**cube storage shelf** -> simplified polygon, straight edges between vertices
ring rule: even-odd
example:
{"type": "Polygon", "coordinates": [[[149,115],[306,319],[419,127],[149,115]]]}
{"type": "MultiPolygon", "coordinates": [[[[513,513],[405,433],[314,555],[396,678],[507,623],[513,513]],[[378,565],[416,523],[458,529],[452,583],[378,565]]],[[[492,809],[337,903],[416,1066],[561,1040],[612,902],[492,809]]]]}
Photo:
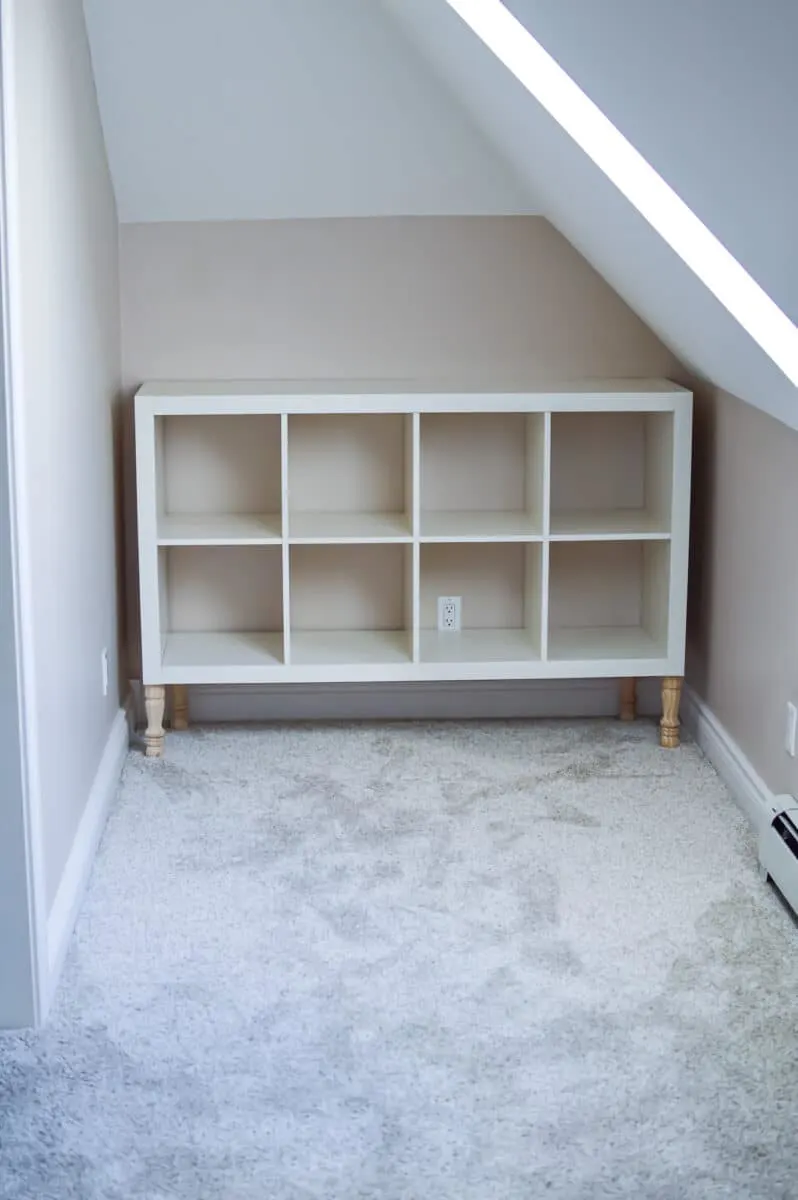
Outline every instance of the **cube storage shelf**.
{"type": "Polygon", "coordinates": [[[224,683],[682,675],[684,661],[692,396],[667,380],[645,380],[512,392],[397,390],[389,385],[226,383],[146,384],[136,397],[138,510],[143,679],[146,685],[224,683]],[[437,630],[437,597],[462,597],[462,628],[458,633],[437,630]]]}

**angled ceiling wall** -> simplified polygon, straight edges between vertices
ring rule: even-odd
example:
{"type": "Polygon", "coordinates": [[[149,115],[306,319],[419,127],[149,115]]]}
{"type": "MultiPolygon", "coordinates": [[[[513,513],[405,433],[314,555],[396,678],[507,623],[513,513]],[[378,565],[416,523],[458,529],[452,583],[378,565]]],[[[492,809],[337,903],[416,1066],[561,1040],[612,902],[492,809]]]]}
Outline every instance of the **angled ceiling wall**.
{"type": "MultiPolygon", "coordinates": [[[[798,428],[798,391],[629,202],[442,0],[84,0],[110,161],[123,222],[430,214],[543,213],[692,371],[798,428]]],[[[507,0],[512,10],[792,319],[798,315],[798,263],[791,208],[798,178],[792,123],[798,104],[798,77],[790,58],[798,37],[798,6],[791,0],[605,0],[507,0]]]]}
{"type": "Polygon", "coordinates": [[[122,222],[437,214],[529,213],[539,211],[533,196],[433,71],[372,0],[85,0],[84,5],[110,162],[122,222]]]}
{"type": "MultiPolygon", "coordinates": [[[[538,196],[544,213],[692,371],[798,428],[798,391],[618,190],[442,0],[382,0],[390,12],[538,196]]],[[[736,253],[731,228],[747,233],[744,265],[765,263],[764,238],[748,235],[749,224],[771,225],[770,271],[780,245],[787,256],[794,237],[784,215],[779,219],[767,199],[770,189],[784,192],[785,171],[778,171],[739,211],[717,171],[711,129],[724,123],[724,102],[710,97],[725,94],[728,66],[723,45],[695,14],[700,8],[714,9],[715,29],[728,28],[728,8],[743,11],[750,22],[775,22],[777,28],[766,42],[778,37],[779,16],[785,15],[784,37],[794,22],[787,0],[763,7],[750,0],[701,0],[673,0],[666,6],[655,0],[567,0],[511,0],[514,13],[600,105],[604,97],[610,115],[661,171],[669,184],[688,193],[712,231],[724,212],[729,250],[736,253]],[[698,44],[694,50],[702,83],[696,82],[689,115],[674,97],[680,83],[671,48],[659,32],[672,12],[678,14],[678,39],[687,44],[695,27],[698,44]],[[700,125],[704,108],[713,113],[702,156],[699,137],[692,140],[692,153],[682,156],[679,134],[687,121],[700,125]],[[614,85],[608,78],[622,58],[637,54],[650,67],[614,85]],[[606,14],[619,44],[612,58],[597,31],[606,14]],[[636,127],[626,129],[619,113],[639,109],[636,127]],[[621,35],[625,8],[641,10],[621,35]],[[641,130],[643,125],[659,148],[652,149],[641,130]],[[667,84],[668,67],[671,73],[670,106],[667,84]],[[671,159],[665,164],[665,147],[670,146],[671,159]]],[[[746,124],[735,124],[733,109],[724,144],[738,136],[737,178],[748,171],[747,148],[775,135],[765,121],[769,102],[746,124]]],[[[762,44],[752,43],[753,61],[737,83],[739,108],[774,67],[762,44]]],[[[782,73],[778,93],[794,114],[798,86],[782,73]]],[[[779,148],[790,155],[790,141],[776,135],[779,148]]]]}
{"type": "Polygon", "coordinates": [[[611,0],[505,0],[506,5],[727,247],[791,319],[798,320],[798,239],[793,235],[798,194],[798,68],[798,3],[788,0],[611,0]]]}

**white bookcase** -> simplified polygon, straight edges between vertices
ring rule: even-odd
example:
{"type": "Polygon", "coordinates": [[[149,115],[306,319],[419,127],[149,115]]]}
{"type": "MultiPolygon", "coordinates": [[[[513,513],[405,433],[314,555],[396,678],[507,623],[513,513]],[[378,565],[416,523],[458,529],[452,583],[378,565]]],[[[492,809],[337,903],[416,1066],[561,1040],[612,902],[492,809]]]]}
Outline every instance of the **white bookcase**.
{"type": "Polygon", "coordinates": [[[676,744],[678,685],[684,665],[692,396],[667,380],[646,380],[500,393],[422,390],[386,384],[150,383],[136,394],[136,419],[142,660],[149,712],[148,752],[161,753],[164,686],[175,685],[184,717],[185,685],[221,683],[663,676],[666,680],[666,723],[676,744]],[[438,600],[441,595],[461,598],[461,630],[438,630],[438,600]]]}

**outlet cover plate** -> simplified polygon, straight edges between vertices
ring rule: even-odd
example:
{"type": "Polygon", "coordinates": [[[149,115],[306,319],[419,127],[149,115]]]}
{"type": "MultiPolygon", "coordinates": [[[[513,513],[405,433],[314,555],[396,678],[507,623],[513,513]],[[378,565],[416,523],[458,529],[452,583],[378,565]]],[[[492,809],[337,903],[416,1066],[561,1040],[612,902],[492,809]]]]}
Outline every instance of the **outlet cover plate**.
{"type": "Polygon", "coordinates": [[[461,612],[462,598],[455,596],[439,596],[437,602],[438,632],[459,632],[461,628],[461,612]]]}

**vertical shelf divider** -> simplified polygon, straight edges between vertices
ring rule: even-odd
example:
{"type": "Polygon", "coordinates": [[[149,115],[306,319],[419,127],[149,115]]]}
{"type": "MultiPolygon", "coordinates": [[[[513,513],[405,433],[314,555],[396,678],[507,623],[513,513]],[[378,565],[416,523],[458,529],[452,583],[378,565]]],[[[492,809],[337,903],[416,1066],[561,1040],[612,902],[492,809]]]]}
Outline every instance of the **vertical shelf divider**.
{"type": "Polygon", "coordinates": [[[416,412],[411,414],[407,427],[409,444],[406,448],[406,493],[410,498],[411,531],[413,540],[411,550],[410,613],[411,617],[411,657],[414,664],[420,662],[420,544],[421,474],[420,413],[416,412]]]}
{"type": "Polygon", "coordinates": [[[135,410],[135,441],[138,499],[138,535],[140,587],[139,598],[139,610],[141,627],[141,653],[143,677],[153,682],[159,678],[162,662],[163,645],[167,622],[161,597],[158,540],[158,497],[163,494],[163,479],[158,477],[163,468],[163,458],[159,447],[162,437],[162,426],[156,427],[156,417],[142,405],[135,410]]]}
{"type": "Polygon", "coordinates": [[[291,615],[290,592],[290,546],[289,539],[290,531],[289,500],[290,484],[288,470],[288,437],[289,419],[287,413],[281,413],[281,452],[280,459],[281,481],[281,529],[283,620],[283,659],[286,666],[291,665],[291,615]]]}
{"type": "Polygon", "coordinates": [[[548,411],[543,414],[544,422],[543,470],[542,491],[542,528],[543,540],[541,548],[541,632],[540,643],[541,661],[548,662],[549,602],[551,489],[551,466],[552,462],[551,445],[552,417],[548,411]]]}

